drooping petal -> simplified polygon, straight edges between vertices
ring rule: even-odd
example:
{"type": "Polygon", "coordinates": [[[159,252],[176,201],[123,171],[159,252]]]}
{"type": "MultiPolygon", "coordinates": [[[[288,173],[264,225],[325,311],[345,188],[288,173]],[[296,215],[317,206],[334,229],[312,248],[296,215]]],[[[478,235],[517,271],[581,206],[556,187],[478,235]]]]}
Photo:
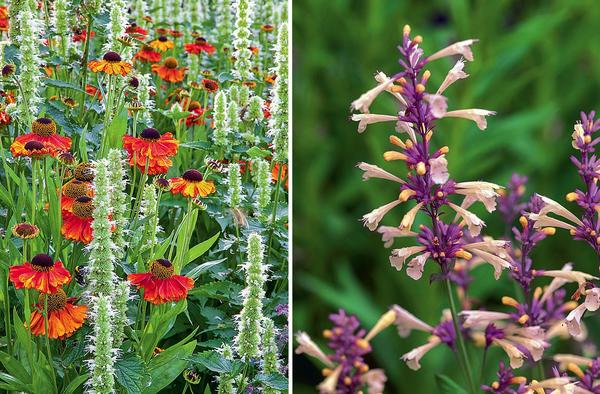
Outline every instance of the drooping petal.
{"type": "Polygon", "coordinates": [[[391,310],[394,310],[396,314],[396,318],[395,323],[397,327],[398,333],[401,337],[406,337],[410,334],[411,330],[418,330],[431,333],[434,329],[432,327],[401,307],[397,305],[393,305],[391,310]]]}
{"type": "Polygon", "coordinates": [[[296,339],[299,344],[295,351],[296,354],[301,354],[303,353],[318,359],[325,365],[331,368],[333,364],[325,354],[315,342],[311,339],[309,335],[305,332],[300,331],[295,335],[296,339]]]}
{"type": "Polygon", "coordinates": [[[358,131],[359,133],[363,133],[368,125],[376,123],[383,122],[394,121],[394,122],[398,121],[398,116],[375,114],[352,114],[351,120],[359,122],[358,131]]]}
{"type": "Polygon", "coordinates": [[[408,247],[397,249],[392,250],[391,254],[389,258],[391,265],[395,267],[399,271],[402,269],[403,265],[406,261],[407,258],[417,253],[419,253],[425,250],[425,246],[411,246],[413,247],[408,247]]]}
{"type": "Polygon", "coordinates": [[[438,89],[436,94],[440,94],[444,92],[449,86],[458,80],[467,78],[470,74],[467,74],[463,71],[465,63],[463,59],[460,59],[447,74],[444,80],[438,89]]]}
{"type": "Polygon", "coordinates": [[[421,278],[424,270],[424,266],[426,262],[430,255],[429,251],[428,253],[424,253],[417,256],[410,261],[409,261],[406,272],[408,276],[415,280],[417,280],[421,278]]]}
{"type": "Polygon", "coordinates": [[[356,166],[363,171],[364,171],[363,176],[363,180],[368,180],[372,178],[377,178],[389,180],[403,184],[405,181],[398,177],[390,173],[375,165],[363,162],[361,162],[356,166]]]}
{"type": "Polygon", "coordinates": [[[456,55],[461,55],[469,61],[473,61],[473,55],[470,46],[478,41],[478,39],[469,39],[463,41],[457,42],[453,44],[438,51],[432,55],[428,57],[428,60],[431,61],[444,57],[456,55]]]}
{"type": "Polygon", "coordinates": [[[459,110],[449,111],[445,113],[444,117],[457,117],[466,119],[474,121],[477,125],[480,130],[485,130],[487,127],[487,123],[486,116],[492,116],[496,114],[496,112],[482,109],[465,109],[459,110]]]}
{"type": "Polygon", "coordinates": [[[412,370],[416,370],[420,369],[420,359],[428,352],[432,349],[436,347],[440,342],[439,338],[434,337],[426,344],[418,347],[403,355],[401,359],[406,362],[407,366],[412,370]]]}

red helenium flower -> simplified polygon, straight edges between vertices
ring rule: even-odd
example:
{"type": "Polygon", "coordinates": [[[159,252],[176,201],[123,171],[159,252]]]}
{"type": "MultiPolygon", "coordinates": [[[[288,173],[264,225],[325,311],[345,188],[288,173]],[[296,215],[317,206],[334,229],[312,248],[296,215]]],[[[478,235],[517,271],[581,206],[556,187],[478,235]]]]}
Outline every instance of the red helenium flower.
{"type": "Polygon", "coordinates": [[[194,287],[194,279],[180,275],[174,275],[174,269],[172,263],[165,259],[159,259],[151,263],[150,272],[143,273],[135,273],[128,275],[128,280],[139,289],[144,289],[144,299],[153,304],[163,304],[167,302],[174,302],[186,299],[188,291],[194,287]]]}
{"type": "Polygon", "coordinates": [[[62,286],[70,282],[71,276],[60,261],[54,262],[50,256],[45,254],[38,254],[32,258],[31,262],[26,262],[22,265],[17,265],[9,267],[9,279],[17,289],[35,289],[43,293],[55,293],[62,286]]]}

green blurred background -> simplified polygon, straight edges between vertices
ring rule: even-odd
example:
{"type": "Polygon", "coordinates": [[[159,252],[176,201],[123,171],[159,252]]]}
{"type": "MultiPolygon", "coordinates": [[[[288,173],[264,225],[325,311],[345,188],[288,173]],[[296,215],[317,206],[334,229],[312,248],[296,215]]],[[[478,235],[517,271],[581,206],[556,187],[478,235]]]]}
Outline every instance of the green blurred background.
{"type": "MultiPolygon", "coordinates": [[[[389,126],[369,127],[364,135],[356,133],[356,123],[349,121],[349,103],[374,85],[373,73],[379,69],[389,75],[399,70],[397,49],[405,22],[424,38],[422,47],[430,54],[452,42],[470,38],[481,39],[474,47],[475,62],[467,63],[466,70],[471,76],[448,89],[449,109],[482,108],[498,111],[483,133],[471,122],[459,119],[439,120],[434,143],[451,147],[448,157],[451,176],[459,181],[480,179],[505,185],[513,171],[529,176],[528,195],[534,191],[564,202],[564,195],[579,185],[576,171],[569,161],[572,126],[581,111],[600,110],[600,7],[597,1],[458,1],[406,1],[296,0],[293,6],[294,182],[294,331],[305,330],[322,344],[321,331],[331,326],[326,316],[341,307],[356,315],[369,328],[390,304],[398,303],[431,325],[436,324],[448,302],[440,284],[429,285],[427,278],[434,265],[430,263],[423,280],[416,282],[391,267],[379,236],[362,227],[359,217],[394,198],[398,187],[384,181],[362,182],[356,163],[363,160],[390,169],[395,168],[380,157],[388,147],[389,126]]],[[[447,347],[438,347],[423,358],[421,371],[411,372],[399,359],[402,354],[425,342],[427,336],[418,332],[403,340],[391,328],[373,341],[374,352],[368,361],[372,367],[384,367],[389,378],[386,393],[437,393],[434,374],[442,373],[462,381],[453,355],[447,347]]],[[[578,269],[597,273],[597,262],[590,249],[562,232],[543,242],[534,254],[536,266],[557,267],[572,260],[578,269]]],[[[512,285],[504,279],[495,282],[489,268],[478,268],[471,293],[474,297],[494,303],[503,295],[512,295],[512,285]]],[[[303,356],[294,356],[294,391],[299,394],[315,392],[314,386],[322,379],[318,366],[303,356]]],[[[430,88],[438,87],[454,60],[444,59],[427,66],[432,72],[430,88]]],[[[490,215],[477,210],[488,223],[487,234],[498,237],[505,231],[497,213],[490,215]]],[[[395,106],[390,96],[382,95],[371,109],[372,113],[393,113],[395,106]]],[[[404,208],[394,210],[382,223],[398,224],[404,208]]],[[[495,349],[492,353],[493,369],[504,355],[495,349]]],[[[492,382],[494,370],[488,369],[485,381],[492,382]]],[[[398,175],[405,175],[404,165],[398,165],[398,175]]],[[[599,327],[591,321],[590,332],[599,327]]],[[[481,367],[476,361],[476,376],[481,367]]]]}

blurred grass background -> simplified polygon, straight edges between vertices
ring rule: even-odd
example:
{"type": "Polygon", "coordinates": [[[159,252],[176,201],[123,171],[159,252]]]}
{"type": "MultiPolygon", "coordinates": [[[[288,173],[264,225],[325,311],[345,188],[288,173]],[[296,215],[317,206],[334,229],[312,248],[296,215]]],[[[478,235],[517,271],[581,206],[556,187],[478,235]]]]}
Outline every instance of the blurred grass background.
{"type": "MultiPolygon", "coordinates": [[[[403,24],[410,24],[414,35],[423,35],[423,49],[430,54],[450,43],[469,38],[481,39],[474,47],[475,61],[466,65],[470,78],[458,82],[445,93],[449,98],[449,109],[482,108],[498,111],[483,133],[471,122],[459,119],[439,120],[434,140],[438,146],[447,145],[450,174],[455,180],[485,180],[505,185],[513,171],[529,176],[528,194],[534,191],[564,202],[564,195],[579,185],[576,171],[570,163],[572,126],[581,111],[600,110],[600,8],[595,0],[521,1],[517,0],[479,1],[456,0],[418,1],[297,0],[293,3],[294,52],[293,86],[294,100],[294,331],[305,330],[323,343],[319,333],[330,326],[327,315],[341,307],[357,316],[369,328],[390,304],[398,303],[428,323],[436,324],[447,301],[441,284],[428,285],[428,268],[423,280],[416,282],[391,267],[379,236],[362,227],[359,217],[396,196],[397,187],[383,181],[362,182],[356,163],[363,160],[390,169],[394,168],[380,157],[388,147],[389,126],[371,127],[361,136],[350,119],[349,103],[374,85],[373,73],[379,69],[389,75],[398,70],[396,48],[401,38],[403,24]]],[[[402,340],[391,328],[373,341],[374,352],[368,361],[372,367],[384,367],[389,378],[386,393],[436,393],[434,374],[444,373],[462,382],[453,354],[446,347],[438,347],[423,358],[421,371],[411,372],[398,357],[427,340],[420,332],[402,340]]],[[[534,254],[536,266],[557,267],[572,260],[578,269],[597,273],[596,259],[586,245],[573,241],[563,231],[542,243],[534,254]]],[[[487,268],[478,269],[471,293],[479,299],[495,302],[503,295],[512,294],[512,285],[505,280],[495,281],[487,268]]],[[[304,356],[294,356],[294,391],[299,394],[316,392],[314,386],[322,379],[318,368],[304,356]]],[[[452,58],[431,63],[432,78],[429,87],[437,87],[454,63],[452,58]]],[[[497,214],[488,215],[478,211],[488,223],[487,234],[498,237],[505,232],[497,214]]],[[[383,94],[372,108],[372,113],[394,113],[393,99],[383,94]]],[[[384,220],[384,224],[398,224],[404,208],[396,209],[384,220]]],[[[492,354],[493,369],[504,355],[495,350],[492,354]]],[[[494,370],[486,371],[486,382],[492,382],[494,370]]],[[[591,339],[600,338],[597,328],[591,339]]],[[[397,166],[402,176],[405,172],[402,166],[397,166]]]]}

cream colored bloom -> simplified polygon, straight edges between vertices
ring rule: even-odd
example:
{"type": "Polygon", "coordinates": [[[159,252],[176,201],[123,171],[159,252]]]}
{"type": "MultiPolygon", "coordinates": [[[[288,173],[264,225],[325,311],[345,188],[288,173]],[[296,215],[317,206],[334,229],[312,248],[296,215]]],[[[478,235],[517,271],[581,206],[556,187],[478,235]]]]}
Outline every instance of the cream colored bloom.
{"type": "MultiPolygon", "coordinates": [[[[388,93],[389,93],[393,96],[398,100],[401,107],[404,108],[407,106],[406,100],[404,98],[400,93],[393,90],[392,89],[393,85],[389,85],[386,89],[388,93]]],[[[375,79],[378,83],[382,84],[387,82],[390,78],[384,73],[380,71],[380,72],[376,73],[375,75],[375,79]]]]}
{"type": "Polygon", "coordinates": [[[495,191],[502,189],[502,187],[494,183],[478,181],[473,181],[471,182],[460,182],[455,185],[455,192],[463,195],[467,197],[483,203],[488,212],[493,212],[496,208],[496,199],[499,194],[495,191]]]}
{"type": "Polygon", "coordinates": [[[340,365],[334,369],[331,374],[324,379],[318,386],[320,394],[336,394],[337,383],[343,367],[344,366],[340,365]]]}
{"type": "Polygon", "coordinates": [[[575,336],[580,335],[582,330],[581,327],[581,320],[583,316],[587,309],[585,303],[583,303],[569,313],[565,319],[566,324],[570,335],[575,336]]]}
{"type": "Polygon", "coordinates": [[[455,117],[467,119],[475,122],[480,130],[485,130],[487,127],[487,123],[486,116],[492,116],[496,114],[496,112],[482,109],[465,109],[461,110],[448,111],[443,117],[455,117]]]}
{"type": "Polygon", "coordinates": [[[419,255],[410,260],[408,264],[406,272],[408,276],[415,280],[417,280],[421,278],[424,270],[424,266],[426,262],[430,255],[430,253],[428,252],[419,255]]]}
{"type": "Polygon", "coordinates": [[[492,340],[496,344],[502,347],[502,348],[509,357],[510,361],[510,365],[512,369],[520,368],[523,364],[526,355],[519,350],[516,346],[509,341],[505,339],[500,339],[496,338],[492,340]]]}
{"type": "Polygon", "coordinates": [[[391,121],[395,122],[399,120],[397,116],[377,114],[353,114],[351,118],[354,121],[359,121],[358,132],[363,133],[368,125],[381,122],[387,122],[391,121]]]}
{"type": "Polygon", "coordinates": [[[429,160],[430,170],[431,179],[437,184],[442,184],[446,183],[449,178],[449,175],[447,167],[448,163],[444,155],[440,155],[439,157],[429,160]]]}
{"type": "Polygon", "coordinates": [[[405,183],[405,181],[398,177],[390,173],[375,165],[363,162],[361,162],[356,166],[363,171],[364,171],[363,176],[363,180],[368,180],[372,178],[377,178],[384,179],[400,183],[405,183]]]}
{"type": "Polygon", "coordinates": [[[389,87],[393,85],[393,80],[388,78],[376,86],[360,96],[360,97],[352,102],[351,106],[351,110],[356,110],[360,111],[364,113],[369,113],[369,108],[372,103],[382,92],[386,91],[389,87]]]}
{"type": "Polygon", "coordinates": [[[399,227],[403,230],[410,230],[414,222],[416,215],[419,211],[423,205],[422,201],[416,205],[404,215],[403,219],[402,219],[399,227]]]}
{"type": "Polygon", "coordinates": [[[467,78],[470,74],[467,74],[463,71],[465,63],[463,59],[460,59],[447,74],[444,80],[438,89],[436,94],[440,94],[444,92],[449,86],[458,80],[467,78]]]}
{"type": "Polygon", "coordinates": [[[386,328],[393,324],[397,318],[395,310],[391,309],[383,314],[373,327],[365,337],[366,342],[371,340],[382,331],[386,328]]]}
{"type": "Polygon", "coordinates": [[[573,141],[572,142],[572,147],[575,149],[579,150],[579,148],[577,144],[578,142],[580,143],[584,141],[584,131],[583,127],[581,123],[576,123],[574,126],[574,131],[573,129],[572,137],[573,141]]]}
{"type": "Polygon", "coordinates": [[[383,369],[372,369],[365,373],[361,377],[361,382],[367,385],[368,389],[368,394],[382,394],[384,391],[387,378],[383,369]]]}
{"type": "Polygon", "coordinates": [[[398,330],[398,334],[403,338],[408,336],[412,330],[418,330],[431,333],[434,329],[426,323],[422,321],[412,314],[401,307],[397,305],[393,305],[391,309],[395,312],[396,316],[395,324],[396,324],[398,330]]]}
{"type": "Polygon", "coordinates": [[[540,211],[539,214],[541,216],[547,215],[549,213],[553,213],[564,218],[569,220],[574,223],[578,225],[583,225],[582,221],[576,216],[567,209],[557,202],[547,197],[541,195],[537,195],[541,198],[545,205],[540,211]]]}
{"type": "Polygon", "coordinates": [[[449,206],[456,211],[458,215],[462,218],[466,225],[471,235],[475,237],[479,235],[482,229],[485,225],[484,221],[482,220],[474,214],[463,208],[452,203],[449,203],[449,206]]]}
{"type": "Polygon", "coordinates": [[[440,339],[437,337],[431,337],[428,343],[424,345],[418,347],[403,355],[401,359],[406,362],[407,366],[412,370],[416,370],[420,369],[420,361],[423,356],[432,349],[436,347],[440,343],[440,339]]]}
{"type": "Polygon", "coordinates": [[[552,359],[559,364],[559,369],[565,370],[567,365],[571,363],[578,365],[588,366],[592,363],[592,359],[584,357],[578,355],[566,354],[555,354],[552,359]]]}
{"type": "Polygon", "coordinates": [[[417,253],[419,253],[425,250],[425,246],[411,246],[413,247],[408,247],[397,249],[393,249],[389,258],[391,265],[395,267],[399,271],[401,270],[407,258],[417,253]]]}
{"type": "Polygon", "coordinates": [[[478,257],[479,257],[493,266],[494,270],[494,276],[497,281],[500,277],[503,269],[511,269],[511,263],[505,259],[493,254],[480,249],[474,248],[469,245],[465,245],[464,248],[468,250],[478,257]]]}
{"type": "Polygon", "coordinates": [[[400,237],[416,237],[418,234],[412,231],[404,229],[404,230],[399,227],[385,226],[380,226],[377,230],[378,233],[382,234],[382,240],[384,243],[384,247],[388,248],[392,246],[395,238],[400,237]]]}
{"type": "Polygon", "coordinates": [[[428,94],[424,96],[424,100],[429,103],[430,110],[432,115],[436,118],[443,118],[447,112],[447,98],[440,94],[430,95],[432,94],[428,94]]]}
{"type": "Polygon", "coordinates": [[[506,339],[519,344],[526,348],[532,356],[533,360],[537,362],[542,359],[543,353],[545,348],[549,346],[549,344],[542,340],[517,336],[510,336],[506,337],[506,339]]]}
{"type": "Polygon", "coordinates": [[[296,354],[300,354],[304,353],[308,355],[316,358],[322,362],[322,363],[331,368],[334,365],[316,343],[313,342],[309,335],[305,332],[300,331],[296,335],[296,339],[299,344],[295,351],[296,354]]]}
{"type": "Polygon", "coordinates": [[[392,209],[401,203],[401,201],[397,199],[385,205],[375,209],[369,213],[364,215],[363,216],[362,220],[365,226],[371,231],[375,231],[383,217],[392,209]]]}
{"type": "Polygon", "coordinates": [[[582,285],[589,281],[598,279],[598,277],[593,276],[593,275],[578,271],[566,270],[547,270],[543,272],[543,276],[551,277],[556,278],[560,278],[569,282],[576,282],[580,285],[582,285]]]}
{"type": "Polygon", "coordinates": [[[453,44],[438,51],[432,55],[427,58],[430,61],[449,56],[457,55],[461,55],[469,61],[473,61],[473,55],[470,46],[478,41],[477,39],[470,39],[458,42],[453,44]]]}
{"type": "Polygon", "coordinates": [[[501,320],[509,319],[511,316],[507,313],[489,311],[471,310],[467,310],[460,312],[460,316],[465,318],[464,327],[485,327],[490,323],[495,322],[501,320]]]}

